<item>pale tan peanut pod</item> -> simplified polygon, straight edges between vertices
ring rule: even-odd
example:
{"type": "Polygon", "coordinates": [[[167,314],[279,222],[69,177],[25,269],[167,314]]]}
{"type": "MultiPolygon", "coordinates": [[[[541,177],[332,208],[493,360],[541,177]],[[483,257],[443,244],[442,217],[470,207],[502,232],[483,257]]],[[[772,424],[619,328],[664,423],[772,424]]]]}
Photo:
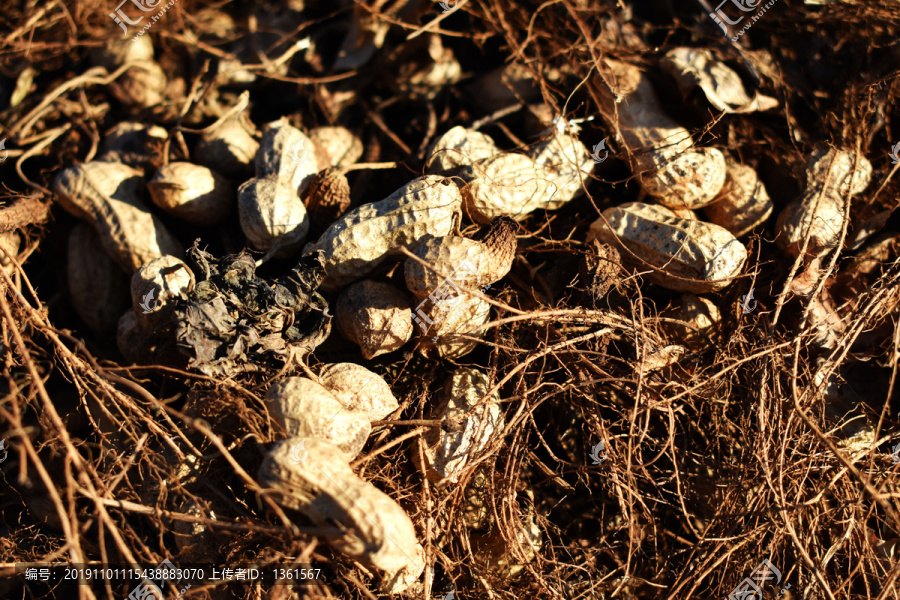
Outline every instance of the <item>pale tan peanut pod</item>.
{"type": "Polygon", "coordinates": [[[195,285],[195,278],[189,267],[181,260],[174,256],[164,256],[143,265],[133,274],[130,285],[132,305],[138,324],[144,332],[150,333],[168,324],[173,316],[174,300],[184,296],[195,285]]]}
{"type": "Polygon", "coordinates": [[[91,60],[96,65],[101,66],[111,71],[128,62],[148,62],[153,60],[154,50],[151,37],[141,36],[136,39],[127,35],[121,36],[116,36],[106,40],[105,43],[93,48],[90,53],[91,60]]]}
{"type": "Polygon", "coordinates": [[[407,295],[391,284],[364,280],[350,285],[342,291],[337,300],[335,308],[335,322],[340,333],[349,340],[359,345],[363,355],[367,360],[399,349],[411,338],[413,332],[412,315],[407,295]]]}
{"type": "MultiPolygon", "coordinates": [[[[21,240],[20,236],[14,231],[8,231],[6,232],[0,232],[0,246],[14,258],[16,258],[20,248],[21,240]]],[[[0,251],[0,266],[12,279],[17,270],[12,261],[4,252],[0,251]]]]}
{"type": "Polygon", "coordinates": [[[115,37],[90,54],[95,64],[105,67],[109,71],[115,70],[129,62],[135,63],[129,69],[110,84],[110,90],[117,99],[128,107],[140,109],[157,105],[162,101],[167,83],[165,72],[153,58],[153,45],[149,36],[140,36],[136,39],[128,35],[124,37],[115,37]]]}
{"type": "Polygon", "coordinates": [[[674,216],[684,219],[693,220],[699,220],[698,216],[693,210],[685,208],[670,208],[674,216]]]}
{"type": "Polygon", "coordinates": [[[337,363],[325,366],[319,377],[321,385],[326,388],[339,399],[347,409],[364,412],[371,420],[384,419],[399,408],[399,403],[385,380],[379,375],[360,365],[353,363],[337,363]]]}
{"type": "Polygon", "coordinates": [[[499,404],[500,398],[496,392],[484,402],[479,403],[491,388],[489,377],[474,368],[460,368],[453,373],[441,391],[441,400],[430,413],[430,418],[442,420],[446,425],[439,429],[432,429],[425,437],[424,456],[427,464],[426,475],[432,481],[439,484],[456,483],[470,461],[482,453],[502,430],[504,421],[499,404]]]}
{"type": "Polygon", "coordinates": [[[279,257],[289,257],[299,250],[309,230],[310,224],[306,209],[294,188],[287,182],[271,177],[260,179],[254,178],[241,185],[238,190],[238,206],[241,229],[254,247],[260,250],[272,253],[279,257]]]}
{"type": "Polygon", "coordinates": [[[429,157],[424,169],[429,173],[448,175],[454,174],[461,168],[475,163],[500,153],[492,138],[480,132],[460,126],[455,126],[438,138],[431,147],[428,153],[429,157]]]}
{"type": "Polygon", "coordinates": [[[533,147],[529,153],[544,178],[555,186],[545,204],[539,207],[549,210],[557,209],[573,199],[582,195],[586,186],[589,182],[589,176],[595,164],[587,148],[577,137],[558,126],[553,129],[553,136],[533,147]]]}
{"type": "Polygon", "coordinates": [[[350,468],[342,451],[327,441],[313,437],[292,437],[275,445],[263,461],[258,474],[260,484],[267,487],[278,503],[288,508],[301,511],[318,526],[332,528],[336,524],[346,532],[341,537],[329,537],[329,544],[341,553],[382,572],[382,587],[386,593],[398,594],[416,584],[425,567],[423,550],[417,539],[413,522],[400,505],[376,487],[358,477],[350,468]],[[300,461],[294,459],[294,450],[301,442],[309,459],[300,461]]]}
{"type": "Polygon", "coordinates": [[[853,172],[855,154],[849,151],[820,148],[811,153],[807,162],[807,186],[803,195],[783,209],[776,224],[776,243],[795,257],[799,255],[807,237],[809,241],[806,252],[809,258],[822,256],[837,246],[845,223],[845,199],[847,192],[851,195],[861,192],[868,185],[871,175],[871,164],[864,157],[860,157],[853,172]]]}
{"type": "Polygon", "coordinates": [[[640,174],[641,182],[645,190],[666,206],[695,209],[704,206],[713,200],[722,188],[726,177],[725,157],[719,150],[712,148],[692,149],[693,143],[689,132],[666,115],[647,77],[635,66],[613,60],[605,60],[609,72],[605,75],[607,82],[598,86],[606,119],[621,132],[624,144],[631,158],[633,171],[640,174]]]}
{"type": "Polygon", "coordinates": [[[857,157],[854,151],[825,148],[817,148],[811,152],[806,164],[807,184],[807,189],[818,189],[822,187],[835,190],[842,197],[847,193],[848,189],[851,196],[861,193],[868,185],[871,179],[872,169],[871,163],[862,155],[857,157]]]}
{"type": "Polygon", "coordinates": [[[799,256],[808,236],[809,242],[806,251],[808,257],[820,256],[832,250],[838,245],[844,224],[844,203],[833,190],[825,190],[821,193],[814,191],[789,203],[780,214],[776,223],[777,244],[793,256],[799,256]]]}
{"type": "Polygon", "coordinates": [[[448,235],[461,205],[460,190],[449,180],[432,174],[412,181],[381,201],[361,206],[346,214],[328,228],[316,243],[305,251],[318,249],[323,251],[327,277],[320,286],[323,291],[336,291],[347,284],[368,274],[384,261],[400,254],[400,248],[406,246],[413,251],[429,237],[448,235]]]}
{"type": "Polygon", "coordinates": [[[356,457],[364,446],[371,430],[370,422],[367,414],[361,411],[348,409],[338,398],[322,385],[303,377],[289,377],[272,385],[266,395],[266,399],[274,420],[286,430],[288,436],[312,436],[326,440],[336,446],[345,454],[345,463],[356,457]]]}
{"type": "Polygon", "coordinates": [[[473,536],[476,560],[479,567],[490,572],[501,578],[513,578],[524,570],[525,564],[533,560],[544,544],[541,529],[536,524],[534,511],[529,507],[514,525],[515,539],[507,541],[500,529],[496,528],[489,533],[473,536]]]}
{"type": "Polygon", "coordinates": [[[676,339],[691,345],[704,344],[721,320],[721,313],[715,304],[709,299],[691,294],[683,294],[679,305],[669,310],[663,312],[661,316],[676,320],[676,324],[669,321],[663,323],[663,327],[676,339]]]}
{"type": "Polygon", "coordinates": [[[722,190],[713,202],[703,207],[703,212],[709,221],[725,228],[737,237],[743,236],[762,224],[771,216],[773,205],[764,185],[752,168],[729,160],[726,182],[722,190]]]}
{"type": "Polygon", "coordinates": [[[149,212],[139,198],[143,183],[141,172],[119,163],[90,162],[62,170],[54,180],[53,188],[63,208],[75,216],[91,223],[97,231],[106,250],[129,275],[143,264],[166,254],[181,255],[183,250],[180,244],[166,229],[162,222],[149,212]]]}
{"type": "Polygon", "coordinates": [[[234,194],[228,180],[206,167],[185,162],[174,162],[160,168],[156,173],[147,186],[154,204],[172,215],[189,222],[204,225],[214,224],[224,221],[230,213],[234,202],[234,194]]]}
{"type": "Polygon", "coordinates": [[[157,125],[149,125],[138,122],[124,121],[117,124],[105,134],[102,145],[103,152],[144,153],[148,152],[150,143],[162,143],[167,139],[168,133],[164,128],[157,125]]]}
{"type": "Polygon", "coordinates": [[[663,287],[677,291],[701,293],[723,289],[739,274],[747,258],[746,248],[727,230],[719,226],[699,221],[693,221],[665,215],[662,208],[640,203],[627,203],[604,211],[603,216],[591,225],[591,234],[601,240],[612,245],[624,244],[625,249],[620,251],[623,261],[641,272],[650,269],[643,261],[663,271],[653,270],[646,275],[649,280],[663,287]]]}
{"type": "Polygon", "coordinates": [[[274,178],[294,191],[298,198],[306,191],[312,178],[319,171],[313,142],[303,132],[289,124],[286,118],[265,125],[261,143],[255,158],[256,178],[274,178]]]}
{"type": "Polygon", "coordinates": [[[236,116],[228,118],[210,131],[205,132],[196,143],[195,150],[196,162],[232,179],[238,179],[253,172],[255,157],[260,146],[256,139],[257,132],[253,124],[243,111],[236,116]]]}
{"type": "Polygon", "coordinates": [[[509,217],[497,217],[479,232],[479,239],[471,239],[458,236],[444,236],[425,241],[414,254],[429,266],[413,258],[408,258],[405,264],[404,274],[408,289],[420,299],[428,297],[433,291],[446,282],[451,287],[469,289],[479,289],[492,284],[503,278],[510,270],[515,256],[517,224],[509,217]]]}
{"type": "Polygon", "coordinates": [[[95,334],[105,336],[115,331],[122,311],[130,303],[127,291],[127,277],[105,251],[98,235],[87,223],[79,222],[71,231],[68,242],[67,278],[72,305],[78,315],[95,334]]]}
{"type": "Polygon", "coordinates": [[[460,177],[469,182],[462,189],[465,213],[476,222],[483,224],[496,217],[508,216],[519,221],[535,210],[546,206],[557,187],[535,163],[531,157],[515,153],[503,153],[491,157],[471,166],[464,167],[460,173],[460,177]]]}
{"type": "Polygon", "coordinates": [[[425,300],[413,310],[413,320],[419,325],[421,338],[420,351],[425,356],[433,355],[448,359],[458,359],[474,350],[486,334],[485,330],[474,330],[490,321],[490,303],[474,295],[464,294],[437,304],[430,298],[425,300]]]}
{"type": "Polygon", "coordinates": [[[136,314],[133,309],[129,308],[120,318],[117,324],[117,329],[116,340],[118,349],[125,359],[131,363],[138,364],[148,362],[146,353],[144,351],[144,345],[143,341],[145,336],[137,322],[136,314]]]}
{"type": "Polygon", "coordinates": [[[428,34],[428,43],[427,52],[416,52],[415,64],[410,65],[414,68],[417,64],[426,63],[423,67],[408,75],[390,79],[394,86],[401,94],[411,96],[416,99],[432,100],[444,89],[459,82],[462,72],[461,65],[455,57],[451,49],[443,46],[440,34],[428,34]]]}
{"type": "MultiPolygon", "coordinates": [[[[312,141],[314,145],[321,147],[328,158],[328,166],[338,168],[346,168],[358,162],[364,151],[362,140],[355,134],[346,128],[339,126],[325,126],[315,128],[309,131],[308,136],[312,141]]],[[[325,167],[320,165],[319,170],[325,167]]]]}

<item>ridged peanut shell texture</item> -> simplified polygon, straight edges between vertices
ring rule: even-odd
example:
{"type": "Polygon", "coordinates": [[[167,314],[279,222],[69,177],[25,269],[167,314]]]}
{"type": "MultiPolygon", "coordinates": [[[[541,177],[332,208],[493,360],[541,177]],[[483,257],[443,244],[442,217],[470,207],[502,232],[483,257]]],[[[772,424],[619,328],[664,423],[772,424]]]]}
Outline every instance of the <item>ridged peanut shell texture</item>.
{"type": "Polygon", "coordinates": [[[241,228],[247,238],[255,248],[266,252],[273,251],[277,257],[289,257],[298,250],[309,231],[310,224],[306,209],[297,192],[288,183],[270,176],[262,179],[254,178],[244,183],[238,190],[238,205],[241,228]]]}
{"type": "Polygon", "coordinates": [[[197,162],[232,179],[238,179],[253,172],[255,157],[260,146],[255,137],[256,131],[254,126],[245,113],[241,113],[237,116],[226,120],[217,128],[202,135],[195,147],[195,155],[197,162]]]}
{"type": "Polygon", "coordinates": [[[809,192],[801,198],[791,202],[782,210],[776,223],[776,242],[780,247],[796,257],[800,254],[807,237],[810,239],[805,253],[811,257],[820,256],[835,248],[839,242],[844,223],[844,203],[834,190],[828,189],[820,193],[814,190],[809,192]]]}
{"type": "Polygon", "coordinates": [[[807,160],[807,188],[827,187],[834,190],[843,196],[849,188],[850,195],[860,194],[868,185],[871,179],[872,169],[871,163],[861,154],[858,158],[854,151],[825,148],[817,148],[811,152],[807,160]]]}
{"type": "Polygon", "coordinates": [[[538,166],[530,156],[514,153],[503,153],[463,169],[460,176],[469,181],[462,189],[465,213],[476,222],[484,224],[496,217],[507,216],[519,221],[535,210],[557,208],[561,202],[571,199],[564,196],[560,184],[569,188],[570,180],[559,180],[555,174],[538,166]]]}
{"type": "Polygon", "coordinates": [[[130,285],[132,305],[139,325],[143,331],[150,333],[170,322],[174,308],[174,300],[181,297],[192,288],[195,282],[194,275],[186,263],[174,256],[165,256],[141,266],[132,276],[130,285]],[[150,309],[149,313],[144,311],[150,309]]]}
{"type": "Polygon", "coordinates": [[[713,202],[702,208],[709,221],[725,228],[737,237],[741,237],[762,224],[771,216],[773,205],[763,184],[754,170],[750,167],[729,161],[726,182],[721,192],[713,202]]]}
{"type": "Polygon", "coordinates": [[[628,203],[603,211],[603,216],[591,225],[591,233],[602,241],[618,247],[625,246],[620,252],[622,259],[639,271],[650,270],[643,261],[663,271],[653,270],[646,275],[649,280],[663,287],[677,291],[700,293],[715,291],[726,287],[740,272],[747,259],[747,250],[732,234],[722,227],[700,221],[693,221],[667,215],[665,209],[641,203],[628,203]],[[670,275],[692,280],[676,279],[670,275]],[[632,253],[641,259],[634,259],[632,253]]]}
{"type": "Polygon", "coordinates": [[[401,246],[408,246],[413,252],[421,242],[431,237],[447,235],[460,208],[461,198],[458,188],[450,180],[433,175],[415,179],[381,201],[361,206],[346,214],[328,228],[312,248],[324,251],[324,259],[327,276],[320,287],[324,291],[336,291],[352,281],[364,277],[384,261],[399,254],[401,246]]]}
{"type": "Polygon", "coordinates": [[[454,372],[441,391],[441,399],[431,412],[431,418],[443,420],[447,425],[439,429],[433,429],[426,436],[424,453],[428,466],[426,474],[435,483],[456,483],[470,461],[486,448],[494,437],[502,430],[504,421],[499,404],[500,398],[496,392],[483,404],[466,417],[463,416],[478,404],[491,388],[488,376],[474,368],[461,368],[454,372]]]}
{"type": "Polygon", "coordinates": [[[272,385],[265,397],[273,417],[286,431],[288,436],[314,436],[330,442],[339,448],[345,455],[345,463],[357,456],[365,444],[371,429],[368,416],[362,411],[350,410],[333,394],[325,387],[309,379],[301,377],[289,377],[272,385]]]}
{"type": "Polygon", "coordinates": [[[609,85],[598,86],[606,119],[621,132],[622,140],[632,159],[632,169],[641,175],[640,179],[644,189],[661,203],[670,207],[695,209],[710,203],[721,190],[726,178],[726,161],[721,151],[713,148],[692,149],[693,141],[689,132],[666,114],[648,77],[636,66],[613,60],[605,60],[608,71],[603,78],[609,85]]]}
{"type": "Polygon", "coordinates": [[[401,506],[386,494],[352,472],[342,451],[327,441],[311,437],[303,438],[294,437],[276,444],[268,454],[260,467],[258,477],[261,484],[267,487],[281,505],[302,512],[319,526],[333,528],[336,522],[345,532],[342,537],[331,537],[330,544],[341,553],[383,572],[383,588],[388,593],[397,594],[414,584],[425,570],[423,550],[417,540],[414,524],[401,506]],[[292,450],[302,438],[308,458],[299,462],[292,457],[292,450]]]}
{"type": "Polygon", "coordinates": [[[364,280],[350,285],[342,291],[337,300],[335,308],[335,322],[341,334],[349,340],[359,345],[363,355],[367,360],[399,349],[412,337],[413,330],[412,315],[407,294],[391,284],[364,280]]]}
{"type": "Polygon", "coordinates": [[[167,230],[161,221],[148,211],[140,199],[143,180],[141,172],[119,163],[90,162],[62,170],[54,181],[53,188],[63,208],[75,216],[91,223],[99,235],[105,249],[129,275],[143,264],[166,254],[180,256],[183,252],[182,246],[167,230]]]}
{"type": "Polygon", "coordinates": [[[308,136],[314,144],[323,149],[328,158],[328,166],[341,168],[351,166],[362,157],[364,150],[363,144],[360,138],[345,127],[335,126],[324,126],[310,130],[308,136]]]}
{"type": "Polygon", "coordinates": [[[224,221],[231,212],[234,201],[234,193],[228,180],[206,167],[185,162],[174,162],[160,168],[147,186],[154,204],[176,217],[195,224],[208,225],[224,221]]]}
{"type": "Polygon", "coordinates": [[[353,363],[338,363],[325,366],[319,377],[320,383],[339,399],[347,409],[364,412],[371,420],[384,419],[399,408],[399,404],[386,381],[379,375],[360,365],[353,363]]]}
{"type": "Polygon", "coordinates": [[[293,190],[299,196],[305,192],[312,178],[319,171],[313,142],[300,130],[292,126],[284,119],[265,125],[262,141],[255,158],[256,178],[274,178],[293,190]]]}
{"type": "Polygon", "coordinates": [[[447,359],[458,359],[474,350],[486,334],[485,330],[471,331],[490,320],[490,303],[476,296],[464,293],[436,306],[429,298],[413,309],[413,317],[420,335],[420,352],[426,356],[433,355],[447,359]]]}
{"type": "Polygon", "coordinates": [[[478,162],[500,153],[492,138],[475,130],[467,129],[461,126],[455,126],[442,135],[432,146],[429,152],[429,158],[425,168],[427,172],[436,174],[447,175],[453,174],[461,168],[478,162]]]}
{"type": "Polygon", "coordinates": [[[72,300],[72,306],[91,331],[99,335],[106,335],[116,331],[118,321],[123,309],[128,305],[127,277],[105,251],[98,235],[87,223],[81,222],[73,228],[68,241],[68,252],[67,269],[69,293],[72,300]]]}

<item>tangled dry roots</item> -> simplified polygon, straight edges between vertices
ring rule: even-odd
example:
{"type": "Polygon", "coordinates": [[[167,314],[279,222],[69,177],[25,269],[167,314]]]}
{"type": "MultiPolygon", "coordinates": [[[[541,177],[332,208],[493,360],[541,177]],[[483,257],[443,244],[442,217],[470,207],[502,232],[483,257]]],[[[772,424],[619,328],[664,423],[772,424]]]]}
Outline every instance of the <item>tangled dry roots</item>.
{"type": "MultiPolygon", "coordinates": [[[[817,285],[830,288],[843,323],[826,352],[814,350],[816,301],[790,293],[790,283],[806,266],[788,261],[772,242],[771,224],[748,240],[752,259],[746,276],[715,297],[723,321],[674,362],[659,359],[661,349],[683,343],[662,314],[673,295],[629,277],[598,294],[578,264],[598,251],[582,241],[587,226],[608,202],[637,199],[638,187],[628,169],[614,166],[589,180],[578,209],[535,215],[521,223],[517,264],[492,295],[495,311],[484,344],[464,361],[485,368],[503,400],[506,428],[453,487],[433,487],[409,459],[427,429],[427,402],[444,381],[450,366],[409,353],[374,366],[390,383],[407,421],[378,426],[353,470],[402,504],[414,521],[431,565],[432,594],[456,588],[459,598],[707,598],[724,597],[765,558],[780,569],[795,598],[897,598],[900,567],[892,554],[900,534],[900,469],[888,457],[900,427],[890,410],[897,402],[899,266],[896,249],[865,269],[847,248],[824,260],[817,285]],[[498,538],[525,567],[510,579],[484,563],[498,538]],[[519,534],[532,514],[544,540],[533,561],[519,534]],[[482,530],[471,527],[471,497],[485,506],[482,530]],[[739,298],[755,288],[760,308],[744,315],[739,298]],[[589,457],[601,440],[607,457],[597,465],[589,457]]],[[[329,533],[283,510],[262,492],[253,475],[276,437],[262,398],[272,378],[353,357],[335,352],[224,380],[165,366],[121,366],[114,348],[57,324],[60,299],[46,295],[56,284],[54,229],[31,226],[11,278],[1,271],[3,381],[0,436],[8,439],[9,459],[0,466],[0,572],[11,573],[11,563],[51,561],[157,564],[166,557],[176,563],[307,562],[332,566],[334,580],[302,590],[307,598],[376,598],[377,583],[368,571],[318,543],[329,533]]],[[[804,147],[822,143],[851,148],[874,159],[876,182],[850,209],[850,229],[857,231],[894,206],[900,190],[882,154],[892,143],[900,98],[896,65],[900,12],[885,2],[833,2],[813,12],[801,3],[779,2],[751,30],[760,51],[721,47],[732,59],[751,60],[782,106],[771,114],[712,122],[682,106],[679,118],[703,143],[712,140],[767,174],[777,209],[798,194],[804,147]]],[[[626,10],[573,0],[551,3],[467,2],[437,26],[474,70],[482,55],[515,58],[533,73],[542,101],[567,117],[598,114],[602,56],[637,62],[676,45],[722,45],[722,36],[699,8],[652,2],[626,10]],[[623,26],[629,14],[639,36],[623,26]]],[[[93,154],[98,137],[88,106],[101,110],[107,74],[92,71],[71,86],[36,79],[40,92],[2,116],[20,140],[40,134],[31,164],[15,156],[19,176],[48,198],[47,179],[64,164],[93,154]]],[[[44,73],[72,68],[69,47],[82,53],[106,39],[108,6],[50,2],[9,7],[2,43],[6,74],[33,61],[44,73]]],[[[433,104],[415,104],[399,92],[408,115],[384,99],[374,67],[352,91],[367,101],[363,125],[375,150],[366,160],[425,160],[422,138],[484,116],[453,92],[433,104]]],[[[186,21],[203,34],[211,3],[182,1],[153,29],[167,58],[201,49],[177,28],[186,21]]],[[[287,590],[242,583],[191,591],[190,597],[287,598],[287,590]]],[[[491,125],[505,145],[521,147],[516,118],[491,125]]],[[[23,219],[20,205],[0,220],[6,230],[42,220],[40,206],[23,219]]],[[[585,125],[585,141],[611,136],[615,114],[585,125]]],[[[320,104],[329,73],[287,81],[308,84],[320,104]]],[[[20,580],[0,581],[0,597],[26,597],[20,580]]],[[[362,2],[357,9],[376,14],[384,3],[362,2]]],[[[884,233],[897,233],[897,221],[881,219],[884,233]]],[[[395,40],[400,50],[416,23],[395,40]]]]}

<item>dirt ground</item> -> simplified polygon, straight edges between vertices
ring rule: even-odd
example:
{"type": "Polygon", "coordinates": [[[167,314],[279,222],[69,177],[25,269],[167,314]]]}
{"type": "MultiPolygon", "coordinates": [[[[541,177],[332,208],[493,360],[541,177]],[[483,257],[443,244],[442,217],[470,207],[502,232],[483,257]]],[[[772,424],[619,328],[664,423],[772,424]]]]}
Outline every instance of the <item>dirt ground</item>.
{"type": "MultiPolygon", "coordinates": [[[[895,0],[681,0],[528,0],[156,1],[19,0],[7,3],[0,18],[0,259],[0,361],[0,598],[127,598],[144,579],[171,580],[164,597],[273,599],[754,598],[900,598],[900,432],[898,388],[900,269],[900,4],[895,0]],[[298,245],[277,257],[251,242],[233,199],[223,221],[197,224],[160,209],[143,182],[134,193],[163,227],[194,261],[233,274],[239,252],[254,273],[216,284],[234,318],[227,335],[197,341],[177,326],[195,316],[181,303],[169,322],[123,338],[123,322],[144,318],[130,285],[133,270],[101,240],[116,240],[128,223],[103,223],[59,194],[62,170],[97,161],[127,163],[149,181],[164,164],[219,160],[201,149],[203,137],[240,117],[257,130],[228,151],[251,157],[221,173],[230,195],[253,176],[253,149],[266,125],[282,118],[303,132],[339,125],[362,149],[344,167],[350,196],[334,193],[322,207],[302,196],[312,220],[303,242],[315,242],[341,214],[384,198],[431,170],[436,140],[457,125],[489,135],[499,152],[529,155],[555,135],[572,135],[584,145],[586,165],[569,201],[520,215],[509,271],[481,291],[491,308],[486,326],[462,331],[473,347],[461,356],[443,356],[418,328],[401,348],[367,359],[332,320],[338,293],[319,289],[321,268],[298,245]],[[411,521],[424,564],[404,591],[387,592],[389,574],[371,559],[400,532],[378,520],[382,513],[330,498],[326,482],[311,492],[322,505],[288,506],[260,477],[284,433],[266,398],[272,385],[288,377],[317,378],[332,363],[358,363],[384,378],[400,407],[373,421],[362,451],[348,462],[357,483],[382,491],[411,521]],[[648,183],[662,122],[684,127],[696,148],[746,166],[771,200],[771,210],[732,237],[747,255],[723,284],[689,292],[690,275],[640,245],[592,242],[591,225],[625,203],[660,201],[648,183]],[[503,424],[466,461],[455,482],[429,479],[422,452],[460,424],[434,413],[448,378],[460,367],[478,368],[498,395],[503,424]],[[791,208],[832,193],[837,206],[830,245],[805,229],[788,245],[791,208]],[[867,181],[837,188],[809,162],[831,148],[867,181]],[[238,290],[274,289],[278,281],[294,303],[290,319],[263,323],[272,313],[238,290]],[[613,64],[632,65],[645,83],[636,96],[617,95],[613,64]],[[125,568],[150,569],[166,561],[180,569],[206,569],[205,577],[124,576],[125,568]],[[163,128],[115,146],[110,132],[124,121],[163,128]],[[212,568],[257,568],[267,579],[209,579],[212,568]],[[710,62],[696,79],[672,61],[679,51],[710,62]],[[65,566],[89,570],[92,581],[73,586],[65,566]],[[249,325],[278,347],[256,351],[249,325]],[[298,569],[317,569],[315,580],[297,583],[298,569]],[[634,123],[657,123],[652,136],[634,123]],[[355,550],[340,543],[362,537],[355,550]]],[[[397,286],[415,309],[400,253],[365,276],[397,286]]],[[[717,214],[698,208],[692,217],[733,227],[752,210],[739,205],[717,214]]],[[[485,234],[470,210],[460,210],[453,234],[477,239],[485,234]]],[[[460,188],[469,181],[461,170],[447,175],[460,188]]],[[[326,149],[316,168],[338,165],[326,149]]]]}

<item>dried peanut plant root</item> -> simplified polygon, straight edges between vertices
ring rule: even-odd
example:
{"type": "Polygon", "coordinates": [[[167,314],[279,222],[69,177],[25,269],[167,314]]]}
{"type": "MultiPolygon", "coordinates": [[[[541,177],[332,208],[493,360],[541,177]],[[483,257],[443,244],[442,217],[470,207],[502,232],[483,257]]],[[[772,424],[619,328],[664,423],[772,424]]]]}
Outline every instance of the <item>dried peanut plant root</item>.
{"type": "Polygon", "coordinates": [[[0,42],[0,409],[0,598],[107,600],[156,597],[216,600],[686,599],[765,598],[900,598],[900,382],[900,219],[900,132],[899,14],[896,1],[718,2],[406,2],[322,0],[91,3],[6,3],[0,42]],[[219,572],[218,581],[113,581],[59,582],[24,576],[22,564],[152,568],[164,564],[219,572]],[[220,574],[240,568],[297,570],[276,583],[220,574]]]}

